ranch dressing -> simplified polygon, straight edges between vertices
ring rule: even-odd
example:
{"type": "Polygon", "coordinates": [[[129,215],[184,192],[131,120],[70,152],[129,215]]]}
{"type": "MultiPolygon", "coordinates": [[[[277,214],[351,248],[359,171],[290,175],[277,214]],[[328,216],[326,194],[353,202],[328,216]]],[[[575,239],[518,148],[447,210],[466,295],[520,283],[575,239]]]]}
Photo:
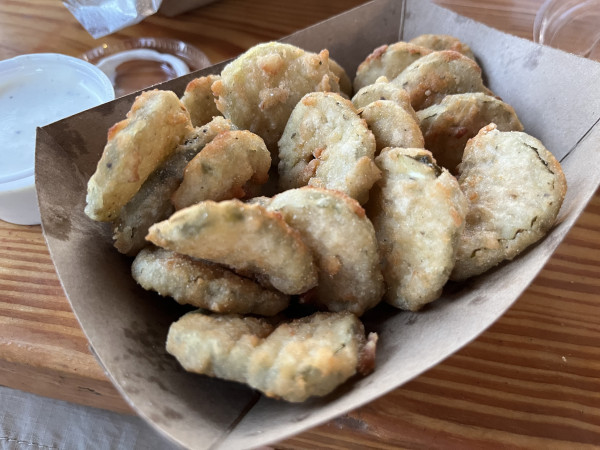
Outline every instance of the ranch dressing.
{"type": "Polygon", "coordinates": [[[0,87],[0,113],[2,125],[0,129],[0,181],[7,182],[33,174],[36,127],[46,125],[60,119],[102,103],[104,100],[93,83],[82,77],[80,73],[73,72],[72,68],[57,65],[50,70],[37,69],[27,73],[22,73],[10,80],[1,82],[0,87]]]}
{"type": "Polygon", "coordinates": [[[91,64],[79,59],[59,54],[44,53],[17,56],[0,62],[0,219],[13,223],[30,225],[40,223],[40,214],[38,209],[34,181],[34,171],[36,128],[43,126],[102,103],[114,99],[114,91],[109,80],[101,71],[91,64]]]}

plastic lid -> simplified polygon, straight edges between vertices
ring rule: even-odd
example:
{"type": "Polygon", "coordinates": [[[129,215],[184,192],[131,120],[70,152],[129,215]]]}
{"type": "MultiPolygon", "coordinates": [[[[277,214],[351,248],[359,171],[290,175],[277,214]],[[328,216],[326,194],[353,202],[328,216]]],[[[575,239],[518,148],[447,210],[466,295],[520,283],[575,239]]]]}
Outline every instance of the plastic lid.
{"type": "Polygon", "coordinates": [[[81,58],[94,64],[104,72],[112,82],[117,96],[121,96],[147,87],[206,67],[211,64],[206,55],[196,48],[179,40],[164,38],[135,38],[112,43],[104,44],[83,54],[81,58]]]}
{"type": "Polygon", "coordinates": [[[537,42],[567,51],[575,54],[593,59],[600,60],[600,0],[579,1],[575,0],[546,0],[537,13],[534,25],[534,33],[533,38],[537,42]]]}

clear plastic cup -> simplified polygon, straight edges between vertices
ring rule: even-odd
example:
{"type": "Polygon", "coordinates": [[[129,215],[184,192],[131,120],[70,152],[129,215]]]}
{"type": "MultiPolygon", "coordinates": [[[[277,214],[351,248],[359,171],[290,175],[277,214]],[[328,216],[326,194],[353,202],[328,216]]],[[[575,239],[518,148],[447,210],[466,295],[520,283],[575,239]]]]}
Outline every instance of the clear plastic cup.
{"type": "Polygon", "coordinates": [[[600,60],[600,0],[546,0],[537,13],[534,25],[533,39],[537,42],[591,59],[600,60]]]}
{"type": "Polygon", "coordinates": [[[81,58],[95,65],[107,75],[112,83],[117,97],[140,90],[155,84],[175,78],[211,65],[209,59],[202,51],[191,45],[178,40],[166,38],[133,38],[112,43],[106,43],[83,54],[81,58]]]}

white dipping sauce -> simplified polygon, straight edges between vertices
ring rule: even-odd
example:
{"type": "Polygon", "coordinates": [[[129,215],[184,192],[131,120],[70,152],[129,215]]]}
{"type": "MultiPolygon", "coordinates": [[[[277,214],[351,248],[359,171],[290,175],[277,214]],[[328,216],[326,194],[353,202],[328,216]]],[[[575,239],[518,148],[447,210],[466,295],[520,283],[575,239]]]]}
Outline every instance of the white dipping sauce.
{"type": "Polygon", "coordinates": [[[73,72],[71,68],[62,68],[58,66],[51,71],[38,69],[9,81],[4,81],[0,86],[0,113],[2,126],[0,128],[0,144],[2,148],[0,155],[0,175],[12,174],[15,178],[18,173],[28,169],[33,174],[36,127],[43,126],[65,117],[97,105],[103,102],[101,95],[88,80],[82,79],[81,74],[73,72]]]}
{"type": "Polygon", "coordinates": [[[21,224],[40,223],[34,186],[34,172],[36,128],[40,127],[98,105],[114,98],[114,91],[109,79],[96,67],[82,60],[64,55],[47,53],[20,56],[0,62],[0,219],[21,224]]]}

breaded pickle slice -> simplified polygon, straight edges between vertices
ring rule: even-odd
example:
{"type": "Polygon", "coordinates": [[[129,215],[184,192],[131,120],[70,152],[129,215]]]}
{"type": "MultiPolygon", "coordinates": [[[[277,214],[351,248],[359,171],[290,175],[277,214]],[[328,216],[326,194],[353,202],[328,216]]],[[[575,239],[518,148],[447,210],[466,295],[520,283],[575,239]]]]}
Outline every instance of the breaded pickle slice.
{"type": "Polygon", "coordinates": [[[156,245],[182,254],[223,264],[237,270],[253,274],[285,294],[302,294],[317,284],[317,273],[312,254],[300,237],[299,233],[293,229],[276,213],[268,211],[258,204],[245,204],[236,199],[219,202],[205,201],[178,211],[167,220],[156,224],[150,228],[147,238],[156,245]]]}
{"type": "Polygon", "coordinates": [[[236,315],[205,314],[198,310],[186,314],[170,326],[167,338],[166,347],[167,351],[177,359],[182,366],[187,371],[244,383],[247,377],[247,368],[249,358],[262,341],[272,333],[273,325],[269,322],[259,318],[236,315]]]}
{"type": "Polygon", "coordinates": [[[168,352],[177,358],[181,365],[188,371],[247,384],[268,396],[292,402],[302,402],[310,397],[326,395],[357,373],[365,375],[374,369],[377,336],[372,333],[366,339],[363,324],[351,313],[317,313],[310,316],[274,326],[265,320],[234,315],[208,315],[192,311],[181,318],[170,327],[166,347],[168,352]]]}
{"type": "Polygon", "coordinates": [[[452,50],[433,52],[419,59],[409,66],[399,75],[392,82],[409,92],[411,103],[416,112],[420,110],[441,102],[446,95],[470,92],[483,92],[487,94],[492,94],[483,84],[481,69],[474,60],[452,50]]]}
{"type": "Polygon", "coordinates": [[[383,273],[387,288],[384,299],[392,305],[401,309],[416,311],[439,297],[453,267],[459,239],[465,224],[467,202],[456,180],[448,171],[437,166],[430,153],[423,149],[386,148],[375,160],[383,173],[382,178],[375,186],[367,209],[376,231],[383,262],[383,273]]]}
{"type": "Polygon", "coordinates": [[[383,100],[387,100],[394,101],[411,115],[417,121],[417,116],[410,102],[410,97],[405,90],[390,82],[386,77],[383,76],[378,78],[375,83],[366,86],[362,88],[356,93],[352,99],[354,106],[359,110],[365,107],[374,101],[383,100]]]}
{"type": "Polygon", "coordinates": [[[368,198],[368,192],[380,174],[373,160],[375,152],[375,138],[350,101],[335,93],[315,92],[303,97],[293,110],[279,143],[279,163],[280,187],[284,190],[308,185],[341,191],[363,204],[368,198]]]}
{"type": "Polygon", "coordinates": [[[452,273],[452,279],[461,280],[481,273],[495,266],[504,260],[510,260],[546,234],[554,223],[563,201],[567,188],[566,179],[559,163],[539,140],[523,132],[501,132],[492,124],[483,129],[467,144],[459,170],[459,183],[470,203],[464,232],[460,239],[456,265],[452,273]]]}
{"type": "Polygon", "coordinates": [[[425,139],[425,148],[431,151],[438,164],[448,169],[451,173],[456,174],[458,164],[460,164],[465,146],[468,140],[476,135],[481,128],[493,122],[500,131],[523,131],[523,127],[512,107],[499,99],[482,93],[465,93],[446,96],[439,104],[433,105],[418,112],[418,116],[421,130],[425,139]]]}
{"type": "Polygon", "coordinates": [[[384,76],[391,80],[398,76],[401,72],[414,62],[423,56],[432,53],[430,49],[410,43],[401,41],[390,45],[384,45],[377,48],[358,66],[356,75],[353,83],[355,92],[366,86],[375,82],[379,77],[384,76]]]}
{"type": "Polygon", "coordinates": [[[117,219],[113,221],[113,235],[115,247],[122,253],[133,256],[149,243],[144,239],[151,225],[167,218],[175,211],[170,198],[182,181],[185,167],[191,159],[199,153],[204,147],[209,142],[220,133],[231,129],[232,125],[230,121],[219,116],[204,126],[195,128],[193,132],[187,136],[185,142],[177,147],[175,151],[149,176],[140,189],[134,196],[120,211],[117,219]]]}
{"type": "Polygon", "coordinates": [[[304,187],[286,191],[275,196],[268,204],[267,209],[279,212],[287,223],[299,232],[304,242],[314,253],[319,275],[319,281],[317,287],[307,295],[307,301],[325,307],[331,311],[349,311],[359,316],[377,304],[381,300],[384,290],[383,279],[379,265],[379,254],[374,230],[362,207],[354,200],[340,192],[312,187],[304,187]]]}
{"type": "Polygon", "coordinates": [[[187,85],[181,100],[184,105],[189,112],[193,127],[199,127],[211,121],[213,117],[222,115],[218,109],[217,109],[214,96],[211,89],[212,84],[220,79],[220,75],[206,75],[208,76],[199,77],[192,80],[187,85]]]}
{"type": "Polygon", "coordinates": [[[424,138],[418,123],[412,115],[394,101],[388,100],[378,100],[367,105],[359,111],[359,116],[364,119],[375,137],[376,145],[376,155],[385,147],[420,148],[424,148],[424,138]]]}
{"type": "Polygon", "coordinates": [[[176,209],[180,209],[205,200],[212,200],[217,201],[245,197],[249,191],[253,193],[262,184],[268,180],[268,174],[271,164],[271,156],[262,139],[257,135],[246,130],[233,130],[223,132],[217,136],[198,154],[189,162],[185,168],[182,182],[171,198],[176,209]]]}
{"type": "Polygon", "coordinates": [[[219,313],[254,314],[268,316],[272,316],[284,310],[289,305],[289,297],[279,292],[266,289],[252,280],[242,277],[223,267],[157,247],[147,247],[137,255],[132,265],[132,277],[145,289],[155,291],[161,295],[171,297],[181,304],[187,304],[219,313]]]}
{"type": "Polygon", "coordinates": [[[454,36],[439,34],[423,34],[412,39],[407,42],[417,45],[436,51],[447,50],[451,50],[456,51],[474,60],[476,59],[470,47],[465,43],[464,43],[454,36]]]}
{"type": "Polygon", "coordinates": [[[217,108],[240,129],[246,129],[262,137],[270,151],[277,153],[277,145],[289,116],[296,103],[307,93],[315,91],[330,91],[339,92],[338,78],[331,69],[328,51],[324,50],[317,54],[307,52],[293,45],[276,42],[270,42],[254,46],[226,66],[221,73],[221,79],[212,85],[213,94],[217,97],[217,108]]]}
{"type": "Polygon", "coordinates": [[[134,196],[148,177],[176,148],[192,130],[189,114],[177,96],[171,91],[152,90],[143,93],[136,98],[125,119],[111,127],[108,133],[108,140],[95,172],[88,182],[85,212],[92,220],[105,221],[114,221],[123,206],[134,196]]]}

